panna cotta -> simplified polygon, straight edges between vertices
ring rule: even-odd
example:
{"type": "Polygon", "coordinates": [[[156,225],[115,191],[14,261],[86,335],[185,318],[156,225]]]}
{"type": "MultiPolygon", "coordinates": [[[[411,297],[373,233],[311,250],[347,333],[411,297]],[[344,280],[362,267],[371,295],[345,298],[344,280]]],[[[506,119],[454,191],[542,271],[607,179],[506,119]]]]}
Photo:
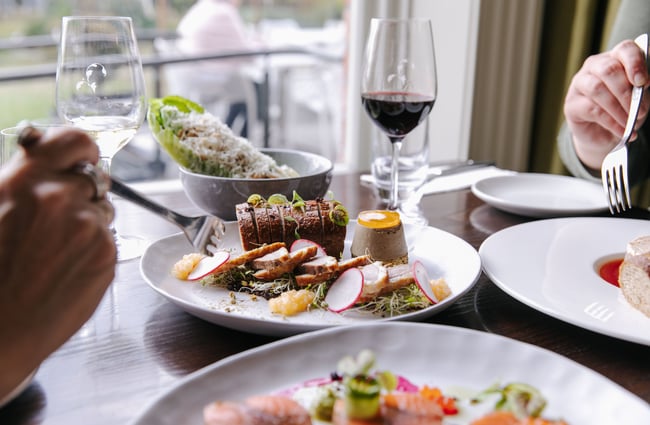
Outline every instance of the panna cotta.
{"type": "Polygon", "coordinates": [[[398,212],[385,210],[368,210],[359,213],[351,247],[351,255],[355,257],[364,255],[368,255],[373,261],[379,261],[386,264],[408,264],[408,249],[405,238],[403,226],[398,212]]]}

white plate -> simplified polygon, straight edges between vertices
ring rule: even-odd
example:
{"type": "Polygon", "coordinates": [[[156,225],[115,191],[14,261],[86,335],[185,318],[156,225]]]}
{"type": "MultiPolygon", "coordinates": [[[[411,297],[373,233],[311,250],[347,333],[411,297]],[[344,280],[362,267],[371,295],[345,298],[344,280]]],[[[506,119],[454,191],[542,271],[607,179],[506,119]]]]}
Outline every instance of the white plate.
{"type": "Polygon", "coordinates": [[[519,173],[509,176],[499,176],[483,179],[472,185],[471,190],[480,199],[492,206],[507,212],[537,218],[567,216],[596,213],[608,210],[605,194],[601,185],[582,179],[559,175],[531,173],[519,173]]]}
{"type": "MultiPolygon", "coordinates": [[[[220,288],[203,286],[197,283],[178,280],[170,274],[171,267],[184,255],[195,251],[182,234],[173,235],[157,241],[148,247],[141,259],[140,269],[144,278],[152,288],[189,313],[210,322],[234,329],[260,334],[284,336],[334,326],[381,320],[421,320],[445,309],[471,288],[481,273],[480,258],[476,250],[465,241],[449,233],[430,227],[413,226],[404,224],[410,262],[419,259],[423,262],[432,278],[444,277],[452,292],[451,296],[439,303],[422,310],[388,318],[384,318],[368,313],[349,311],[338,314],[323,310],[304,312],[287,318],[269,312],[267,301],[260,297],[252,298],[246,294],[237,294],[237,304],[231,304],[230,291],[220,288]]],[[[236,222],[228,222],[222,247],[241,253],[241,246],[236,222]]],[[[344,257],[348,255],[356,223],[352,220],[347,229],[344,257]]]]}
{"type": "MultiPolygon", "coordinates": [[[[269,393],[293,387],[311,379],[328,377],[341,357],[356,353],[365,348],[373,349],[377,356],[377,369],[391,371],[421,385],[437,386],[446,392],[459,387],[469,390],[481,390],[495,383],[524,382],[536,386],[549,401],[544,415],[550,418],[563,418],[570,424],[610,425],[615,424],[638,425],[650,423],[650,408],[646,402],[599,374],[551,351],[490,333],[432,324],[394,322],[334,328],[291,337],[231,356],[188,376],[146,408],[133,425],[168,424],[201,424],[203,406],[215,400],[241,400],[248,396],[269,393]]],[[[452,416],[447,423],[457,425],[468,424],[471,418],[461,414],[457,417],[452,416]]]]}
{"type": "Polygon", "coordinates": [[[595,332],[650,346],[650,319],[629,305],[623,297],[619,288],[608,283],[599,276],[598,268],[607,261],[624,256],[627,243],[638,236],[650,234],[650,221],[618,218],[575,217],[542,220],[522,224],[507,228],[492,235],[485,240],[479,249],[485,274],[498,286],[516,299],[546,314],[595,332]]]}

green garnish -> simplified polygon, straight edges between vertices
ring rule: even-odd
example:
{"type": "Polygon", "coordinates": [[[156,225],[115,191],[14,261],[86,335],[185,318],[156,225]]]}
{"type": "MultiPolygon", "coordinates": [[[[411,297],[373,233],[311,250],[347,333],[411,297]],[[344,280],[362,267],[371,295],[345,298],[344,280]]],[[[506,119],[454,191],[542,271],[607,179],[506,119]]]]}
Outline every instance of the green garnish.
{"type": "Polygon", "coordinates": [[[331,422],[333,413],[334,405],[338,397],[337,393],[331,388],[326,388],[325,392],[318,398],[318,402],[311,410],[311,414],[317,419],[322,421],[331,422]]]}
{"type": "Polygon", "coordinates": [[[247,202],[249,204],[255,207],[264,204],[266,201],[261,195],[257,194],[253,194],[248,197],[247,202]]]}
{"type": "Polygon", "coordinates": [[[293,192],[292,207],[296,209],[301,209],[304,213],[306,205],[306,204],[302,197],[294,190],[293,192]]]}
{"type": "Polygon", "coordinates": [[[345,388],[345,402],[346,412],[349,418],[358,419],[367,419],[375,417],[378,414],[380,406],[380,398],[381,386],[378,380],[373,377],[365,375],[358,375],[353,377],[349,377],[344,380],[345,388]]]}
{"type": "Polygon", "coordinates": [[[286,221],[292,222],[296,224],[296,227],[294,231],[294,235],[295,239],[300,239],[300,235],[298,231],[299,229],[299,224],[296,219],[290,216],[285,216],[284,219],[286,221]]]}
{"type": "Polygon", "coordinates": [[[380,383],[382,387],[388,391],[392,391],[397,388],[398,380],[396,376],[392,372],[388,371],[382,371],[377,374],[377,379],[380,383]]]}
{"type": "Polygon", "coordinates": [[[341,204],[337,204],[329,213],[329,217],[331,221],[335,224],[339,226],[346,226],[349,222],[349,214],[346,208],[341,204]]]}
{"type": "Polygon", "coordinates": [[[164,105],[175,106],[179,111],[187,113],[194,111],[200,113],[205,113],[204,107],[199,104],[188,99],[178,96],[174,95],[170,95],[160,99],[164,105]]]}
{"type": "Polygon", "coordinates": [[[288,200],[286,196],[282,194],[273,194],[267,199],[268,204],[273,205],[283,205],[288,203],[288,200]]]}
{"type": "Polygon", "coordinates": [[[546,405],[546,400],[542,395],[539,390],[532,386],[524,383],[515,382],[506,385],[502,387],[496,384],[484,390],[472,399],[472,403],[476,404],[482,402],[489,396],[496,393],[501,396],[495,405],[495,410],[507,411],[511,412],[519,418],[536,417],[540,416],[546,405]]]}
{"type": "Polygon", "coordinates": [[[375,299],[354,308],[359,310],[386,317],[392,317],[429,307],[431,303],[422,293],[422,292],[416,284],[411,284],[399,289],[385,295],[380,296],[375,299]]]}

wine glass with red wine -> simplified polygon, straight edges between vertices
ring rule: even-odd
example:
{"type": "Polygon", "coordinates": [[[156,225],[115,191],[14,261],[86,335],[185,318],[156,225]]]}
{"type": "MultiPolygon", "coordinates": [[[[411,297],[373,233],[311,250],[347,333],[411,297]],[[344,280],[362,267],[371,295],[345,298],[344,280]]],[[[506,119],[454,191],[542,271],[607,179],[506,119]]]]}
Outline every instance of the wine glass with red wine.
{"type": "Polygon", "coordinates": [[[409,166],[400,162],[400,151],[406,136],[429,116],[437,95],[437,79],[431,20],[414,18],[404,19],[392,19],[376,18],[371,20],[370,30],[366,45],[365,58],[361,86],[361,96],[362,104],[368,115],[381,131],[387,135],[392,147],[390,174],[390,186],[389,209],[398,209],[400,205],[399,194],[400,187],[399,170],[409,166]]]}

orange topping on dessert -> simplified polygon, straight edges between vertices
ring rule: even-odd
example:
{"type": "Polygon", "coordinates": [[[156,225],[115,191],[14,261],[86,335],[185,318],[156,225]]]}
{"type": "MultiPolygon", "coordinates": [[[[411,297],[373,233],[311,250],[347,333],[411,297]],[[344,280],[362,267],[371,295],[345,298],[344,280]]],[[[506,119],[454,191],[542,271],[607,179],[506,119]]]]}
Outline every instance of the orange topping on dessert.
{"type": "Polygon", "coordinates": [[[394,227],[400,224],[400,217],[398,212],[385,210],[369,210],[359,213],[358,218],[358,223],[368,228],[378,229],[382,229],[394,227]]]}

